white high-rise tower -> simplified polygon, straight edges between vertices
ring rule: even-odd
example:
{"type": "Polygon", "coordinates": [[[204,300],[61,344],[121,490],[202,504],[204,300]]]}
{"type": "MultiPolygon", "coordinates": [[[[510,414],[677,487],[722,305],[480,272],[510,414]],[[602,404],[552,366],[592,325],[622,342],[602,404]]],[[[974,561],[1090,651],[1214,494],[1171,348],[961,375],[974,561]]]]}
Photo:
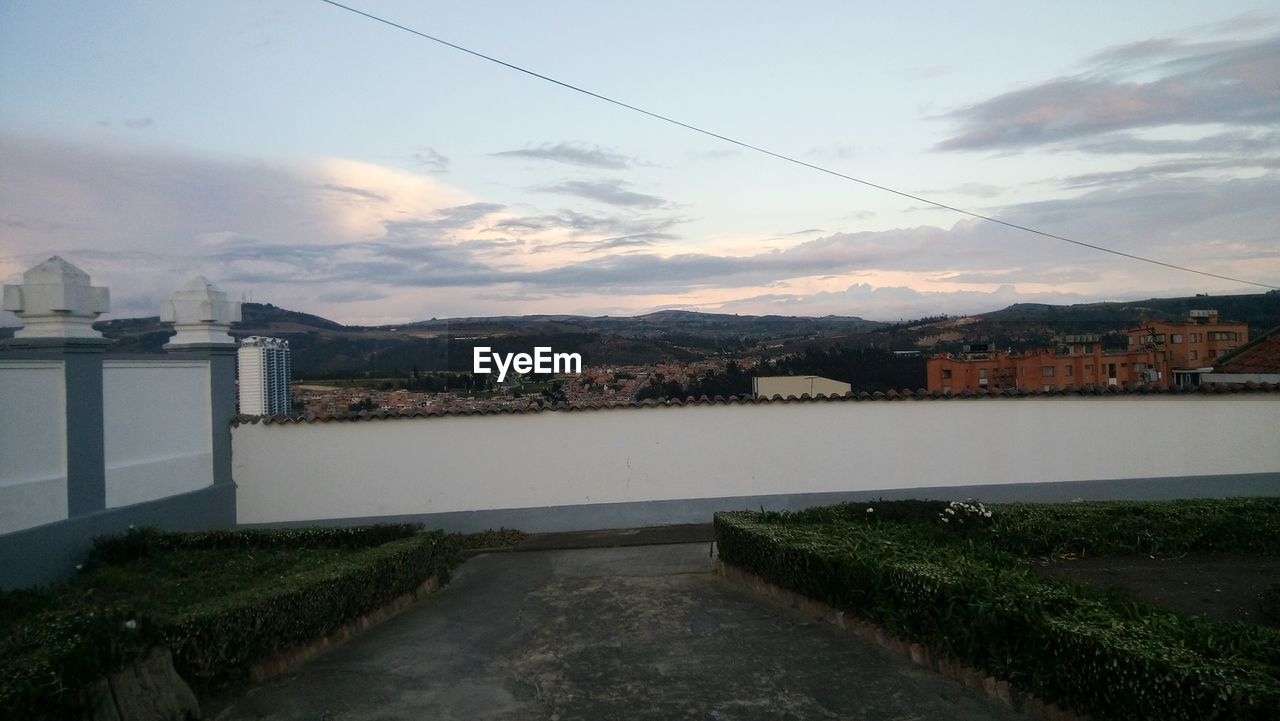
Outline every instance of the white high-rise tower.
{"type": "Polygon", "coordinates": [[[291,411],[291,365],[289,344],[286,340],[266,337],[251,336],[244,339],[238,351],[239,413],[249,415],[269,415],[286,414],[291,411]]]}

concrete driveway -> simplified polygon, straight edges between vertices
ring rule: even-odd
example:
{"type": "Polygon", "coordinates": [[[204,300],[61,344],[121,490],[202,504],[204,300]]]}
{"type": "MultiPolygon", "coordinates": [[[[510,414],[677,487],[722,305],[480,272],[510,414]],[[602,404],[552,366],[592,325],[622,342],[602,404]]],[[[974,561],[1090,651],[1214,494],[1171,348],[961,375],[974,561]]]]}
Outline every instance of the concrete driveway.
{"type": "Polygon", "coordinates": [[[860,719],[880,721],[984,721],[1026,718],[963,689],[959,684],[893,659],[878,648],[841,631],[760,599],[710,572],[709,543],[489,554],[465,562],[445,589],[359,637],[252,690],[217,717],[222,721],[272,720],[357,721],[392,719],[485,719],[554,721],[628,719],[860,719]]]}

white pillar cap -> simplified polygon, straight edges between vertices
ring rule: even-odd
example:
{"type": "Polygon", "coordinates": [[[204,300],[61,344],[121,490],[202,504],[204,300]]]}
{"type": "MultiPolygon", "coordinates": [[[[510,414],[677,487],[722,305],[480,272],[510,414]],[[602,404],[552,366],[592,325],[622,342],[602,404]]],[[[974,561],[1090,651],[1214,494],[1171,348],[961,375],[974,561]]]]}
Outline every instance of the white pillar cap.
{"type": "Polygon", "coordinates": [[[230,324],[241,321],[241,303],[227,300],[226,293],[218,289],[203,276],[196,276],[175,293],[173,298],[162,302],[160,310],[161,322],[173,323],[177,332],[165,347],[193,345],[235,345],[235,339],[228,334],[230,324]]]}
{"type": "Polygon", "coordinates": [[[15,338],[102,338],[101,333],[92,329],[92,323],[100,314],[109,310],[109,293],[107,287],[91,287],[88,274],[60,257],[55,256],[26,271],[21,285],[5,285],[3,291],[3,308],[14,313],[24,324],[23,328],[15,332],[15,338]]]}

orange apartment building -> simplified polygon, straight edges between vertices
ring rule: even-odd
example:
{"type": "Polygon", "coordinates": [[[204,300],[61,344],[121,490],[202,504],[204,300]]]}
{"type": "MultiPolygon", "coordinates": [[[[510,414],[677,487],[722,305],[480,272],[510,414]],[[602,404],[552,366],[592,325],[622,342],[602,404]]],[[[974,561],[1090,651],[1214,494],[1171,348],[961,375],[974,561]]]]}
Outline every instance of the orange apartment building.
{"type": "Polygon", "coordinates": [[[1198,385],[1199,375],[1211,371],[1216,360],[1248,342],[1249,332],[1246,323],[1219,320],[1217,310],[1192,310],[1185,321],[1178,323],[1155,321],[1144,323],[1142,327],[1127,330],[1130,350],[1146,347],[1154,348],[1167,372],[1165,387],[1169,385],[1190,386],[1198,385]]]}
{"type": "Polygon", "coordinates": [[[928,389],[956,392],[984,389],[1052,390],[1091,385],[1118,385],[1150,383],[1159,370],[1155,367],[1157,356],[1153,349],[1144,349],[1121,353],[1103,353],[1097,336],[1072,336],[1064,339],[1064,345],[1057,348],[1033,349],[1021,354],[989,350],[986,346],[970,345],[962,356],[933,356],[926,365],[928,389]]]}
{"type": "Polygon", "coordinates": [[[941,355],[927,359],[927,389],[955,392],[989,389],[1055,390],[1088,386],[1118,386],[1144,384],[1167,388],[1173,385],[1196,385],[1200,374],[1209,371],[1213,360],[1247,341],[1248,331],[1246,323],[1219,322],[1216,311],[1192,311],[1188,319],[1181,323],[1156,321],[1128,330],[1129,346],[1125,352],[1103,353],[1098,335],[1065,336],[1057,347],[1035,349],[1019,354],[996,350],[985,344],[969,344],[961,356],[941,355]]]}

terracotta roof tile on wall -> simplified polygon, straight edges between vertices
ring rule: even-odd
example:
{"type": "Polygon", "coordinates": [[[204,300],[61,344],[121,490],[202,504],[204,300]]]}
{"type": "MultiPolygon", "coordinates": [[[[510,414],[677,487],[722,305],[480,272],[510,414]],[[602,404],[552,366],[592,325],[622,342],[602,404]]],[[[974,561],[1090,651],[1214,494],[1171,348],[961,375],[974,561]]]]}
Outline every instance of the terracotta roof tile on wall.
{"type": "Polygon", "coordinates": [[[1214,373],[1245,374],[1271,374],[1280,373],[1280,327],[1277,327],[1234,351],[1223,358],[1214,366],[1214,373]]]}
{"type": "Polygon", "coordinates": [[[869,393],[865,392],[840,395],[828,395],[761,398],[745,396],[687,398],[662,401],[652,399],[615,405],[601,403],[567,404],[541,404],[525,409],[462,409],[451,411],[412,409],[400,411],[372,411],[292,418],[284,416],[260,416],[238,415],[233,420],[233,424],[292,424],[358,421],[379,419],[485,415],[532,414],[547,412],[565,412],[630,409],[654,407],[791,404],[802,403],[923,400],[934,401],[1059,397],[1157,395],[1213,396],[1218,395],[1271,393],[1280,394],[1280,384],[1250,382],[1243,384],[1206,384],[1195,390],[1161,389],[1148,386],[1115,387],[1091,385],[1050,391],[1006,390],[966,390],[957,394],[921,389],[869,393]]]}

